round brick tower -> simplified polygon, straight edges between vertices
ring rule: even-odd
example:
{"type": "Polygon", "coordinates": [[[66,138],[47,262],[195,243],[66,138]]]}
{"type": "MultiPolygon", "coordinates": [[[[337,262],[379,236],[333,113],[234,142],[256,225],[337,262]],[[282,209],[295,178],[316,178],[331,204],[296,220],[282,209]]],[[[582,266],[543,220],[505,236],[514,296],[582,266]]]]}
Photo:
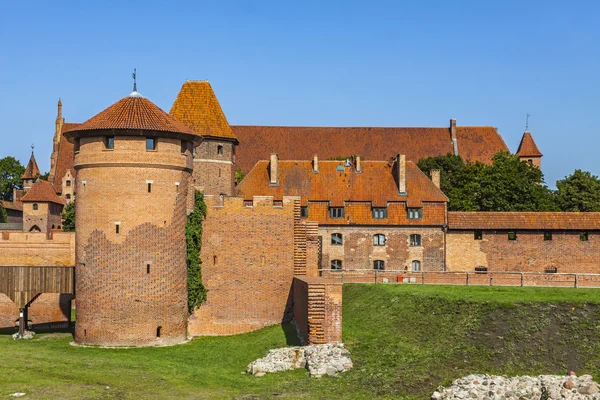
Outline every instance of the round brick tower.
{"type": "Polygon", "coordinates": [[[74,145],[75,156],[74,166],[77,173],[76,202],[76,293],[77,315],[75,342],[81,344],[111,346],[143,346],[175,344],[187,339],[187,274],[185,230],[191,173],[193,167],[192,148],[202,140],[200,136],[135,91],[65,135],[74,145]]]}

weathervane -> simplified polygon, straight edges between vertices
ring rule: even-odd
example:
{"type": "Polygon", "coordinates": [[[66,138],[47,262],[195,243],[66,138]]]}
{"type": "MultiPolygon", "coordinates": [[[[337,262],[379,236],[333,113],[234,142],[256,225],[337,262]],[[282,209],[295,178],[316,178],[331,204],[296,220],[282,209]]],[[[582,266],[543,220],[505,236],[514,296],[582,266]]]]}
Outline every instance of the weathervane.
{"type": "Polygon", "coordinates": [[[33,155],[34,150],[34,146],[35,148],[34,144],[31,145],[32,153],[33,155]]]}
{"type": "Polygon", "coordinates": [[[137,73],[136,75],[136,70],[134,67],[134,73],[133,71],[132,77],[134,81],[133,91],[136,92],[137,92],[136,79],[137,73]]]}
{"type": "Polygon", "coordinates": [[[524,131],[528,132],[528,122],[531,115],[527,113],[526,116],[526,130],[524,131]]]}

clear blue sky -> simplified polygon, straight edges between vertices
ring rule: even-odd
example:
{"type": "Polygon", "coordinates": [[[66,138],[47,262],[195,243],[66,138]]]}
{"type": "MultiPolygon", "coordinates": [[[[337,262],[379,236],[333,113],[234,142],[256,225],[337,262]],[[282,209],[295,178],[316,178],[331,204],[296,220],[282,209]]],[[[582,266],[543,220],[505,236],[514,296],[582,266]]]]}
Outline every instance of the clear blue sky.
{"type": "Polygon", "coordinates": [[[82,122],[129,93],[132,87],[131,71],[138,68],[138,90],[167,112],[185,79],[209,79],[231,124],[346,126],[447,126],[450,118],[456,118],[459,125],[495,125],[511,150],[515,152],[524,129],[526,112],[531,114],[530,130],[544,155],[542,166],[549,186],[578,168],[600,175],[597,152],[600,147],[600,79],[600,3],[591,1],[293,1],[143,1],[23,1],[1,2],[0,21],[0,158],[11,154],[26,164],[32,143],[36,144],[36,156],[42,172],[48,171],[57,101],[63,99],[63,113],[67,121],[82,122]]]}

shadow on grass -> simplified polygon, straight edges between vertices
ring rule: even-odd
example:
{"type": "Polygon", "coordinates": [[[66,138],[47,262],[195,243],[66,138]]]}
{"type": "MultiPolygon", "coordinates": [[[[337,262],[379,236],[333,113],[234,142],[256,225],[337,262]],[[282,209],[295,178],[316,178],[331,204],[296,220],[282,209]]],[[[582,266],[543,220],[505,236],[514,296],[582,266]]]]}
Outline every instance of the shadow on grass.
{"type": "Polygon", "coordinates": [[[286,344],[289,346],[300,346],[301,344],[300,340],[294,327],[292,324],[281,324],[281,327],[283,331],[286,338],[286,344]]]}

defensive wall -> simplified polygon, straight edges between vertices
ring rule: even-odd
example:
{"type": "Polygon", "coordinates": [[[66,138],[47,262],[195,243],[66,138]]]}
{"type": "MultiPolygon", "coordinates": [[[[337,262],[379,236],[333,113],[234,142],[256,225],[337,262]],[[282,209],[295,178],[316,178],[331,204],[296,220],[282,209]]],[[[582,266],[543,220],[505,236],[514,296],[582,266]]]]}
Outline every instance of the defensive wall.
{"type": "Polygon", "coordinates": [[[44,233],[38,232],[32,233],[13,231],[0,231],[0,266],[75,266],[75,233],[71,232],[53,231],[49,233],[44,233]]]}

